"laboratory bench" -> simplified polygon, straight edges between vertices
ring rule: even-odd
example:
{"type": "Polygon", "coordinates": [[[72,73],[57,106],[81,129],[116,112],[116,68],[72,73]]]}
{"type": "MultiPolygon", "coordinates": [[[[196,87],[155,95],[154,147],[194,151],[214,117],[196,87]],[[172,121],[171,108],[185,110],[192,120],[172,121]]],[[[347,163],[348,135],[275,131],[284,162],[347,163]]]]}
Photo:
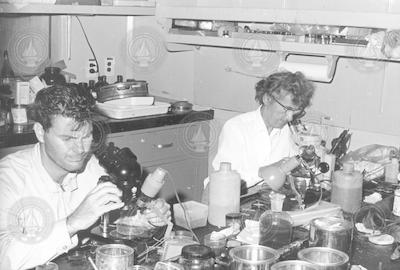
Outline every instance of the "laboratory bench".
{"type": "MultiPolygon", "coordinates": [[[[366,239],[360,236],[354,235],[351,261],[351,265],[360,265],[369,270],[395,270],[400,269],[400,260],[394,261],[390,261],[390,256],[393,252],[395,245],[381,246],[375,245],[371,243],[366,239]]],[[[59,267],[59,270],[86,269],[92,269],[88,262],[82,261],[76,266],[77,262],[70,258],[73,251],[68,254],[64,254],[55,260],[59,267]]],[[[222,229],[209,224],[207,226],[194,229],[194,233],[198,236],[199,240],[202,242],[205,235],[217,230],[222,229]]],[[[149,259],[146,263],[141,263],[150,269],[153,267],[159,257],[156,250],[149,254],[149,259]]],[[[308,231],[302,227],[294,228],[293,238],[302,238],[308,236],[308,231]]],[[[297,259],[297,249],[290,254],[288,254],[281,260],[290,260],[297,259]]],[[[91,252],[87,251],[87,254],[91,254],[93,260],[95,257],[95,253],[93,249],[91,252]]],[[[225,270],[224,266],[218,265],[214,268],[220,270],[225,270]]],[[[183,228],[177,227],[177,231],[183,228]]],[[[138,264],[136,260],[135,264],[138,264]]]]}
{"type": "MultiPolygon", "coordinates": [[[[377,245],[370,242],[365,236],[354,229],[350,260],[351,265],[360,265],[369,270],[391,270],[400,269],[400,259],[392,261],[390,258],[394,250],[397,246],[396,242],[390,245],[377,245]]],[[[308,247],[308,228],[302,226],[293,227],[291,242],[299,240],[302,244],[302,248],[308,247]]],[[[207,225],[193,230],[197,236],[202,244],[204,236],[214,231],[218,231],[222,229],[207,223],[207,225]]],[[[60,257],[55,261],[59,264],[60,270],[65,270],[76,269],[71,267],[71,261],[67,258],[74,252],[70,252],[60,257]]],[[[251,205],[258,200],[257,196],[253,196],[254,200],[241,203],[241,212],[248,218],[253,219],[256,211],[254,208],[252,213],[245,210],[251,205]]],[[[375,205],[385,213],[390,212],[393,197],[389,196],[382,201],[375,205]]],[[[137,241],[131,242],[123,240],[116,242],[126,244],[135,248],[139,253],[143,251],[143,242],[137,241]]],[[[159,258],[159,253],[153,251],[148,258],[151,258],[143,264],[151,268],[156,263],[159,258]]],[[[300,248],[295,248],[286,253],[279,260],[290,260],[297,259],[297,253],[300,248]]],[[[216,264],[215,270],[226,270],[226,265],[216,264]]],[[[160,229],[157,233],[157,239],[161,239],[160,237],[165,230],[160,229]]],[[[174,226],[174,230],[186,230],[178,226],[174,226]]],[[[352,215],[343,214],[346,219],[351,219],[352,215]]],[[[94,249],[92,246],[91,257],[95,257],[94,249]]],[[[135,264],[141,264],[136,261],[135,264]]],[[[400,225],[398,229],[400,233],[400,225]]],[[[155,243],[153,241],[150,245],[155,243]]]]}

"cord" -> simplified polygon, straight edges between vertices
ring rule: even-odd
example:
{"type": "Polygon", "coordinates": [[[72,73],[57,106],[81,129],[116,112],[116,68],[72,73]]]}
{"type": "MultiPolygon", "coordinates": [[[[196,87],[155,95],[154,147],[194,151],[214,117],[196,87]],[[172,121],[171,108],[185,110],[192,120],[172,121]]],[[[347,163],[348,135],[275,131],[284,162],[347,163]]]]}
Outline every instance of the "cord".
{"type": "Polygon", "coordinates": [[[167,174],[171,181],[170,181],[172,185],[175,195],[176,198],[180,206],[182,207],[184,214],[185,221],[187,226],[189,230],[192,234],[194,237],[196,241],[200,243],[200,241],[199,239],[192,229],[188,220],[187,213],[187,212],[179,197],[175,184],[173,180],[172,176],[168,170],[164,169],[167,173],[167,174]]]}
{"type": "Polygon", "coordinates": [[[93,56],[96,63],[96,70],[97,72],[95,73],[99,73],[99,66],[96,56],[92,47],[90,43],[85,30],[83,26],[81,21],[78,16],[75,16],[75,17],[79,23],[86,40],[87,43],[91,51],[93,56]]]}
{"type": "Polygon", "coordinates": [[[231,72],[235,73],[249,77],[251,77],[263,79],[266,77],[264,76],[260,76],[254,75],[247,73],[239,71],[236,70],[229,66],[226,66],[225,69],[226,72],[231,72]]]}

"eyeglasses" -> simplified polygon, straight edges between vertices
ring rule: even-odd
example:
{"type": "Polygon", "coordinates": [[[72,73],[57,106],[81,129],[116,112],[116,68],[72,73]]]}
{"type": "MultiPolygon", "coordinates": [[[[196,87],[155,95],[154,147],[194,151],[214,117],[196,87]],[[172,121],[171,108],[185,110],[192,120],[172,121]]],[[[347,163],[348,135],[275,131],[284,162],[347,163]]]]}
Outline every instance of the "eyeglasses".
{"type": "Polygon", "coordinates": [[[269,96],[286,111],[285,112],[286,114],[289,110],[290,111],[293,113],[293,120],[296,120],[302,118],[306,113],[304,109],[305,108],[296,108],[298,109],[288,106],[287,106],[283,104],[279,101],[278,102],[277,98],[272,95],[269,96]]]}

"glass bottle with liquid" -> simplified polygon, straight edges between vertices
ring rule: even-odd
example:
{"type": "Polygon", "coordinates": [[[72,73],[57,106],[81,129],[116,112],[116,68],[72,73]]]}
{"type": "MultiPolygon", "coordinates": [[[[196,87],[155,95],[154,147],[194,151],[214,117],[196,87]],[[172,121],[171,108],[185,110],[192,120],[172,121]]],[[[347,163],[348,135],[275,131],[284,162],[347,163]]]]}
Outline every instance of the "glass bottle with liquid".
{"type": "Polygon", "coordinates": [[[343,211],[349,213],[354,213],[360,208],[362,200],[362,190],[363,178],[361,173],[354,170],[354,164],[350,163],[343,163],[343,170],[338,170],[333,173],[331,200],[332,203],[340,205],[343,211]]]}
{"type": "Polygon", "coordinates": [[[122,83],[123,81],[123,76],[121,75],[117,75],[117,81],[114,83],[122,83]]]}
{"type": "Polygon", "coordinates": [[[10,63],[7,50],[5,50],[3,54],[3,64],[0,73],[0,93],[5,94],[11,94],[11,84],[13,80],[15,77],[15,75],[10,63]]]}

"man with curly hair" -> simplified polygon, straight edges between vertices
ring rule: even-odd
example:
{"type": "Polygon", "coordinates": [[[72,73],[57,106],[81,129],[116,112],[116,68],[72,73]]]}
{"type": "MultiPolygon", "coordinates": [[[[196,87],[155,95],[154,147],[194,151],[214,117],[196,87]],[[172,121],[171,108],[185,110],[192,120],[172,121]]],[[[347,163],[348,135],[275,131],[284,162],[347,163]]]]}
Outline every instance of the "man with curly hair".
{"type": "MultiPolygon", "coordinates": [[[[32,117],[35,121],[34,128],[38,143],[31,148],[8,155],[0,161],[0,269],[27,269],[43,264],[65,252],[77,244],[77,232],[88,228],[96,222],[100,216],[107,212],[121,208],[124,204],[120,199],[122,192],[114,184],[107,182],[98,184],[98,179],[106,173],[92,153],[92,133],[93,127],[90,115],[91,104],[86,97],[80,94],[78,88],[73,84],[63,86],[57,85],[39,91],[32,107],[32,117]]],[[[169,206],[165,203],[154,213],[146,213],[151,223],[160,226],[170,218],[169,206]],[[160,212],[164,215],[161,222],[155,215],[160,212]]]]}
{"type": "Polygon", "coordinates": [[[218,170],[221,162],[230,162],[233,169],[237,171],[249,187],[258,183],[262,180],[259,174],[260,168],[297,154],[298,150],[293,141],[288,123],[295,119],[301,118],[305,113],[305,108],[309,106],[314,92],[314,85],[306,79],[302,73],[298,72],[294,73],[288,72],[277,72],[258,82],[255,87],[256,91],[255,98],[260,105],[257,110],[245,113],[228,120],[224,125],[219,137],[218,151],[212,163],[214,169],[218,170]]]}

